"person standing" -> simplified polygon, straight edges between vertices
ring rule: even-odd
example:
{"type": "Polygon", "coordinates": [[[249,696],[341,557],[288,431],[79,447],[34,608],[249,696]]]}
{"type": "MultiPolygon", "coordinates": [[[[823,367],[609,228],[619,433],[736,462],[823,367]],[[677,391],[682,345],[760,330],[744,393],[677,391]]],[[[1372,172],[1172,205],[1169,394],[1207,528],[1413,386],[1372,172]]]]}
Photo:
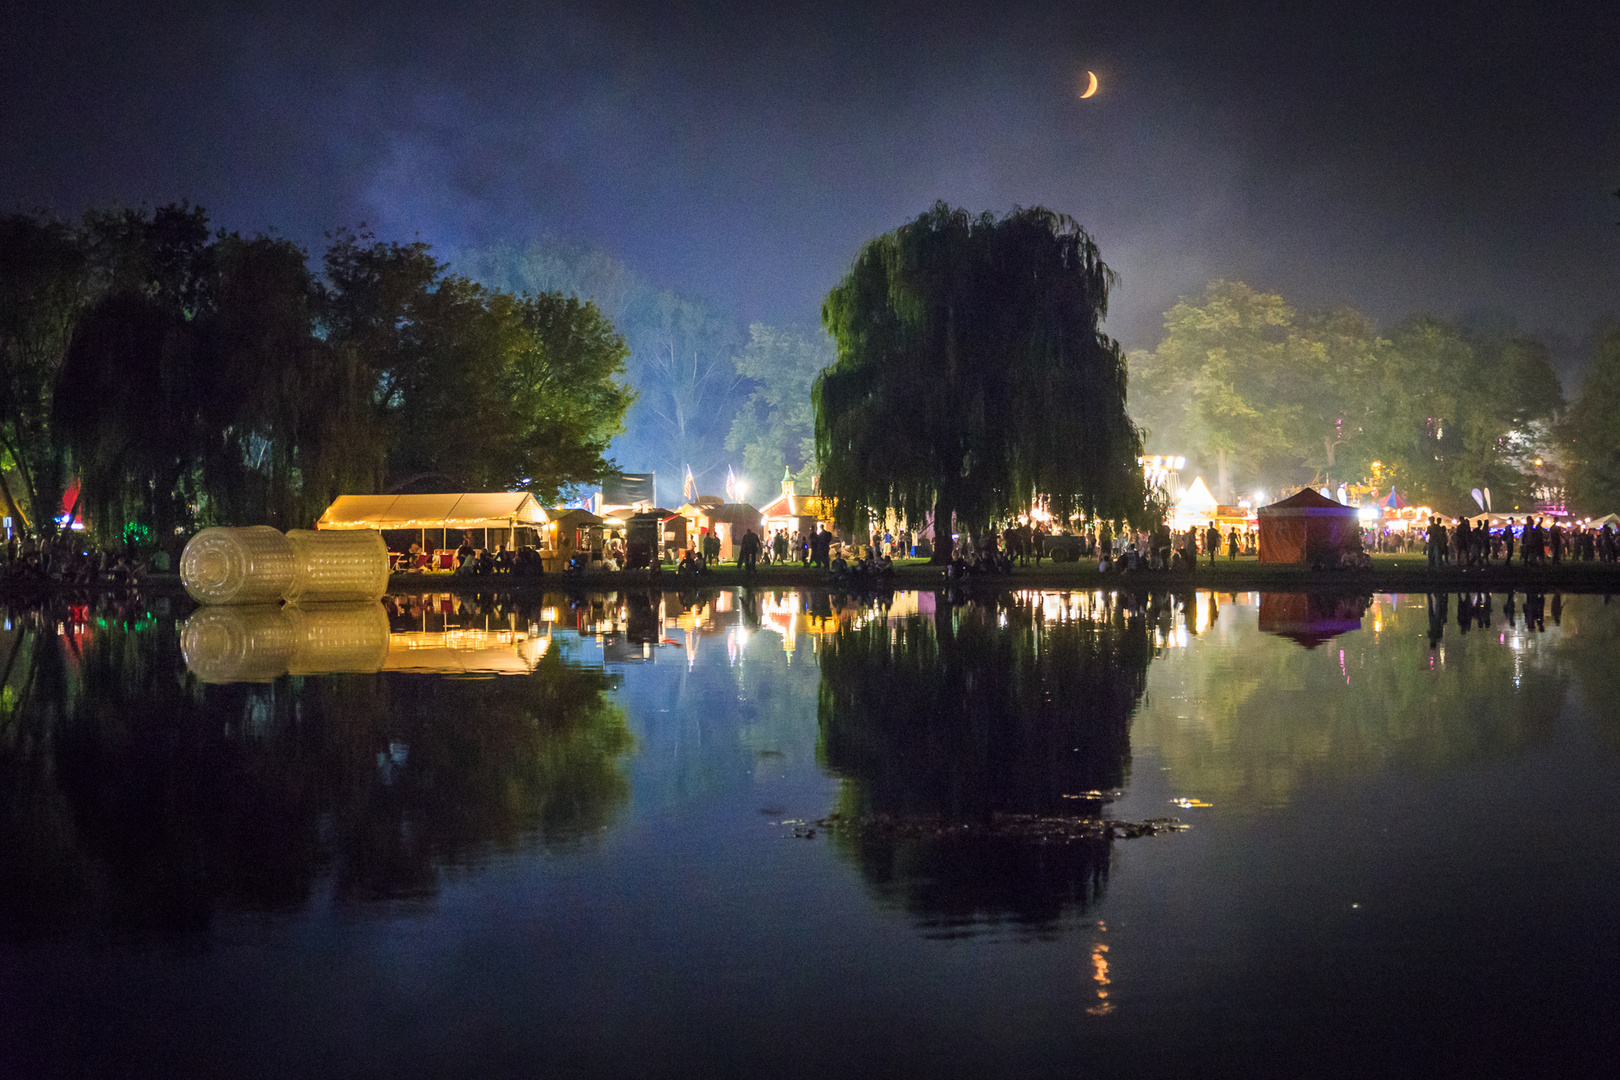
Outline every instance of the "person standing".
{"type": "Polygon", "coordinates": [[[1212,521],[1205,533],[1205,547],[1210,565],[1213,566],[1221,545],[1221,537],[1218,529],[1212,521]]]}
{"type": "Polygon", "coordinates": [[[1235,562],[1239,552],[1239,537],[1237,528],[1235,526],[1228,532],[1227,543],[1229,562],[1235,562]]]}

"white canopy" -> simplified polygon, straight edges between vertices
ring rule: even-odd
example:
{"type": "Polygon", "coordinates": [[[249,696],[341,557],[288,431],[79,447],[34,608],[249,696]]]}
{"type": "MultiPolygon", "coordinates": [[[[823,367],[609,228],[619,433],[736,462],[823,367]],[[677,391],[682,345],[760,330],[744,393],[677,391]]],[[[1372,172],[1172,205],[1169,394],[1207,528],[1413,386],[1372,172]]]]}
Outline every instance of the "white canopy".
{"type": "Polygon", "coordinates": [[[376,495],[340,495],[315,524],[318,529],[339,529],[344,530],[509,528],[515,526],[539,527],[547,521],[546,513],[531,493],[524,492],[376,495]]]}
{"type": "Polygon", "coordinates": [[[1211,516],[1217,512],[1218,502],[1210,492],[1201,477],[1197,477],[1187,489],[1174,508],[1179,516],[1211,516]]]}

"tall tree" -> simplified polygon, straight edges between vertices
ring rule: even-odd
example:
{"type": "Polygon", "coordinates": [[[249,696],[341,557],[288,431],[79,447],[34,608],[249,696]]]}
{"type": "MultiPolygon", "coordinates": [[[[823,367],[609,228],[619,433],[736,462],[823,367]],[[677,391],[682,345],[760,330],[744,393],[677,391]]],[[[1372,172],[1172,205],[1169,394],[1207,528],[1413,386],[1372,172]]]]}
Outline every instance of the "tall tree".
{"type": "Polygon", "coordinates": [[[703,490],[716,491],[730,459],[725,444],[732,422],[752,388],[733,363],[741,338],[735,319],[707,302],[651,285],[622,262],[603,251],[547,237],[520,248],[506,244],[456,254],[456,266],[487,287],[517,293],[554,293],[591,301],[623,336],[628,352],[624,376],[636,395],[621,433],[611,444],[608,452],[629,471],[656,471],[661,500],[679,501],[685,468],[690,467],[703,490]]]}
{"type": "Polygon", "coordinates": [[[14,214],[0,220],[0,449],[5,459],[0,471],[0,495],[5,501],[4,512],[18,520],[18,528],[52,531],[63,479],[59,451],[51,436],[53,390],[80,315],[91,294],[86,278],[88,259],[83,235],[66,222],[14,214]]]}
{"type": "Polygon", "coordinates": [[[623,380],[628,350],[622,336],[594,304],[554,292],[523,296],[512,303],[511,317],[516,320],[522,335],[506,377],[517,423],[514,442],[521,452],[513,466],[524,484],[545,502],[556,502],[564,488],[598,479],[614,467],[608,456],[608,445],[624,429],[624,418],[637,396],[623,380]]]}
{"type": "Polygon", "coordinates": [[[1526,464],[1545,441],[1547,425],[1562,403],[1545,345],[1507,333],[1474,333],[1455,323],[1425,316],[1407,320],[1383,337],[1369,319],[1350,308],[1300,314],[1278,294],[1257,292],[1240,282],[1216,281],[1197,298],[1183,298],[1165,316],[1165,336],[1155,351],[1132,353],[1132,414],[1145,425],[1153,451],[1185,454],[1216,476],[1216,492],[1224,497],[1256,484],[1273,490],[1290,484],[1359,481],[1369,477],[1375,460],[1385,481],[1451,512],[1472,506],[1465,493],[1478,486],[1510,499],[1527,494],[1526,464]]]}
{"type": "Polygon", "coordinates": [[[756,387],[734,420],[725,444],[728,451],[741,454],[744,473],[767,485],[787,473],[795,474],[801,490],[808,491],[815,468],[815,412],[811,395],[816,377],[837,358],[833,342],[824,332],[806,333],[794,328],[779,328],[757,323],[750,326],[750,343],[735,359],[737,372],[756,387]]]}
{"type": "Polygon", "coordinates": [[[1060,520],[1078,513],[1114,518],[1139,517],[1144,505],[1139,434],[1125,412],[1126,372],[1119,346],[1099,330],[1113,277],[1090,237],[1073,220],[1042,208],[975,217],[941,203],[912,222],[869,242],[823,304],[823,324],[837,344],[837,361],[815,381],[817,455],[822,469],[821,492],[834,497],[839,524],[848,529],[894,510],[913,522],[932,514],[939,557],[949,552],[953,514],[970,531],[1033,507],[1040,498],[1060,520]]]}
{"type": "Polygon", "coordinates": [[[1559,430],[1560,449],[1567,465],[1566,477],[1571,504],[1592,516],[1620,511],[1620,327],[1611,326],[1599,335],[1594,353],[1582,377],[1577,397],[1559,430]]]}
{"type": "Polygon", "coordinates": [[[374,408],[388,450],[379,484],[388,490],[524,487],[551,501],[566,486],[594,479],[613,468],[605,447],[623,428],[624,413],[635,398],[622,382],[626,349],[615,328],[595,306],[552,293],[516,297],[449,273],[423,244],[378,243],[373,237],[341,233],[327,252],[329,341],[369,372],[374,408]]]}

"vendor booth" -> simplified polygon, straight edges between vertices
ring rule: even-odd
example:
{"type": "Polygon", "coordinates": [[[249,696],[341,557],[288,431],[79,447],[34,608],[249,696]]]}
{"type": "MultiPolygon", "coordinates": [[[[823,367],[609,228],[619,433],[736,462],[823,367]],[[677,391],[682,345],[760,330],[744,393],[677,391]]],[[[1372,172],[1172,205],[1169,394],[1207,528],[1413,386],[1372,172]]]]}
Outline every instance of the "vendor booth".
{"type": "Polygon", "coordinates": [[[708,505],[701,503],[684,505],[681,511],[688,521],[689,535],[696,539],[706,533],[712,533],[720,543],[719,558],[723,561],[730,561],[736,558],[738,545],[748,530],[752,530],[763,539],[765,534],[763,517],[758,509],[748,504],[730,503],[708,505]]]}
{"type": "Polygon", "coordinates": [[[546,532],[546,539],[541,551],[545,572],[557,572],[566,567],[576,554],[583,553],[588,560],[597,561],[602,560],[606,539],[605,525],[609,521],[581,508],[558,508],[550,512],[546,532]]]}
{"type": "Polygon", "coordinates": [[[1171,510],[1168,524],[1178,534],[1190,528],[1196,529],[1201,537],[1212,523],[1224,537],[1235,529],[1241,534],[1247,534],[1255,528],[1255,518],[1247,507],[1220,505],[1199,476],[1194,480],[1171,510]]]}
{"type": "Polygon", "coordinates": [[[687,543],[688,520],[680,512],[659,507],[651,507],[643,510],[621,508],[611,511],[606,517],[624,522],[627,557],[629,566],[644,566],[648,563],[642,556],[641,545],[650,541],[654,553],[660,562],[677,562],[687,543]]]}
{"type": "Polygon", "coordinates": [[[375,495],[340,495],[314,524],[318,530],[380,530],[396,563],[413,542],[419,544],[430,565],[444,569],[453,569],[453,549],[463,540],[489,552],[504,547],[540,546],[548,517],[533,495],[525,492],[375,495]]]}
{"type": "Polygon", "coordinates": [[[1258,509],[1259,561],[1263,564],[1336,565],[1342,556],[1361,550],[1358,511],[1355,507],[1346,506],[1307,488],[1289,498],[1258,509]]]}
{"type": "Polygon", "coordinates": [[[784,475],[781,494],[760,510],[766,539],[778,531],[784,531],[790,536],[794,533],[808,535],[817,531],[818,522],[827,522],[830,529],[830,511],[819,494],[799,495],[790,476],[784,475]]]}

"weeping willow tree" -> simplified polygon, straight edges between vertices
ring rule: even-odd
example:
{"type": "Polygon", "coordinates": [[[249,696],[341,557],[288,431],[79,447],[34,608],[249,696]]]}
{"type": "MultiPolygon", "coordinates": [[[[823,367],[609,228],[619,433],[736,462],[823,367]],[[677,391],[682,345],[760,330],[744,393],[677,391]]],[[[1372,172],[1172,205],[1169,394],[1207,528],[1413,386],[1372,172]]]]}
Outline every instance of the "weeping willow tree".
{"type": "Polygon", "coordinates": [[[837,343],[837,361],[816,380],[814,396],[822,494],[833,497],[841,529],[894,511],[914,522],[933,514],[936,558],[948,553],[952,519],[971,531],[1032,508],[1041,499],[1060,521],[1078,514],[1116,519],[1140,517],[1144,503],[1139,433],[1126,414],[1126,369],[1122,351],[1100,328],[1115,275],[1101,260],[1095,243],[1074,220],[1041,207],[978,217],[940,203],[914,221],[869,242],[823,304],[823,324],[837,343]]]}

